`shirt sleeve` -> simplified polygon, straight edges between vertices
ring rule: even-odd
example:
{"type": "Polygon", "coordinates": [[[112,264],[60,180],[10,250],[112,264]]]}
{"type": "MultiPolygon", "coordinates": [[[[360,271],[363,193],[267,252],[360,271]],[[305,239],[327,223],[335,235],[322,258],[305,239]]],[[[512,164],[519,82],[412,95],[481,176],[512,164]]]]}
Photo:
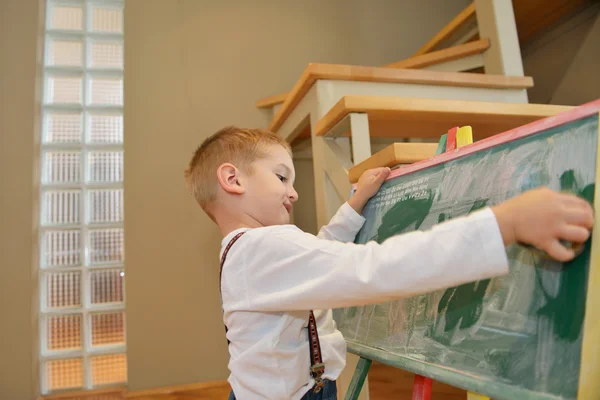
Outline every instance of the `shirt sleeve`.
{"type": "Polygon", "coordinates": [[[262,312],[337,308],[380,302],[424,293],[473,281],[504,275],[508,273],[508,261],[502,237],[494,214],[488,207],[467,216],[456,218],[438,225],[427,231],[416,231],[391,237],[381,244],[370,242],[366,244],[345,243],[321,239],[296,229],[284,230],[254,237],[252,247],[263,250],[246,255],[245,281],[246,291],[245,307],[262,312]]]}
{"type": "Polygon", "coordinates": [[[322,227],[317,235],[317,237],[321,239],[332,240],[343,242],[352,242],[355,240],[356,236],[364,224],[365,218],[359,214],[346,202],[339,209],[328,224],[322,227]]]}

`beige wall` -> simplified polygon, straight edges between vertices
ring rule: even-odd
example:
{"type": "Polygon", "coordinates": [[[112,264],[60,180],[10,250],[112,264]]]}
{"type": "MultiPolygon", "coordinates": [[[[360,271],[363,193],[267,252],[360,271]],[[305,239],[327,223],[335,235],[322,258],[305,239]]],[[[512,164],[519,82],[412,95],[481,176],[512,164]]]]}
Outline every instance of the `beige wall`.
{"type": "Polygon", "coordinates": [[[37,55],[40,54],[37,45],[41,8],[40,2],[35,0],[21,1],[5,1],[0,1],[0,191],[2,200],[0,204],[0,315],[0,399],[15,400],[32,400],[37,393],[37,366],[34,361],[37,350],[37,326],[33,308],[37,300],[32,294],[36,292],[37,286],[35,275],[37,259],[33,257],[36,234],[33,229],[37,216],[33,214],[37,194],[35,188],[36,157],[39,152],[35,141],[39,131],[36,122],[39,106],[36,102],[37,55]]]}
{"type": "Polygon", "coordinates": [[[560,22],[547,31],[532,40],[523,47],[522,53],[525,75],[534,77],[534,87],[528,90],[529,103],[573,105],[579,105],[592,99],[600,97],[600,86],[598,82],[598,74],[592,73],[600,68],[600,35],[592,30],[594,24],[600,17],[598,13],[600,6],[596,4],[584,9],[560,22]],[[569,95],[561,95],[556,93],[565,78],[568,78],[569,95]],[[582,48],[586,42],[590,49],[595,47],[596,51],[590,51],[582,48]],[[577,59],[579,65],[569,71],[577,59]]]}
{"type": "Polygon", "coordinates": [[[586,37],[582,42],[570,66],[553,95],[551,103],[555,104],[578,105],[592,101],[600,98],[600,13],[596,13],[595,21],[589,30],[586,37]]]}
{"type": "MultiPolygon", "coordinates": [[[[289,90],[309,62],[381,64],[409,56],[467,4],[467,0],[446,1],[428,0],[411,1],[377,0],[368,4],[357,0],[258,1],[127,0],[125,14],[125,219],[127,266],[127,328],[129,384],[131,390],[202,381],[224,379],[228,376],[226,343],[224,339],[218,288],[218,255],[220,240],[218,231],[196,206],[184,187],[183,171],[195,147],[208,135],[225,125],[266,126],[268,117],[254,108],[257,98],[289,90]]],[[[299,173],[310,175],[310,165],[299,164],[299,173]]],[[[300,196],[308,200],[313,195],[304,187],[300,196]]],[[[307,220],[297,222],[308,227],[315,223],[307,220]]]]}

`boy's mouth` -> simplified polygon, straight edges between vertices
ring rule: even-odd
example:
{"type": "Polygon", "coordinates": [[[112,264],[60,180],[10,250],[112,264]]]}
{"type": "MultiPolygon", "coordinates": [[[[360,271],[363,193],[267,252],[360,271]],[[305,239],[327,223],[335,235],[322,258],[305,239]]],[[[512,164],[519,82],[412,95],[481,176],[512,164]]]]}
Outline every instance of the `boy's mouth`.
{"type": "Polygon", "coordinates": [[[285,207],[288,213],[291,213],[292,205],[288,203],[284,203],[284,207],[285,207]]]}

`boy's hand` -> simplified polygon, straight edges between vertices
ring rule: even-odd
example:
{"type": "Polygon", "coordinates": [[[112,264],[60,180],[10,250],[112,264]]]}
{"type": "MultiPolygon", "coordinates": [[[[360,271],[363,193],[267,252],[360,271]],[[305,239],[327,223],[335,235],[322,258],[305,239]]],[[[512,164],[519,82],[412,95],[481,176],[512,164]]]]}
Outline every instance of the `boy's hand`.
{"type": "Polygon", "coordinates": [[[584,243],[589,237],[594,221],[594,212],[588,202],[574,195],[559,193],[546,188],[539,188],[524,193],[492,208],[496,216],[505,245],[520,242],[530,244],[542,250],[555,259],[562,262],[569,261],[575,257],[575,252],[560,243],[560,239],[575,243],[584,243]]]}
{"type": "Polygon", "coordinates": [[[384,167],[367,170],[362,174],[357,184],[357,188],[353,196],[348,201],[348,202],[358,214],[361,214],[364,207],[371,197],[373,197],[378,191],[385,180],[389,175],[391,171],[390,168],[384,167]]]}

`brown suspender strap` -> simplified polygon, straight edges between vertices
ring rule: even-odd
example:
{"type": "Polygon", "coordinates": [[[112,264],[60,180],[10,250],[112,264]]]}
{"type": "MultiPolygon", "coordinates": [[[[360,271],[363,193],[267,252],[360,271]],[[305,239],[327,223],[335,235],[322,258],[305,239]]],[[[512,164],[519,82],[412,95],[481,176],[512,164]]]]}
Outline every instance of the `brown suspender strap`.
{"type": "Polygon", "coordinates": [[[322,378],[325,368],[322,358],[321,353],[320,343],[317,330],[317,326],[313,311],[311,310],[309,314],[308,328],[309,344],[311,364],[311,375],[315,380],[315,385],[314,392],[318,394],[324,385],[323,379],[322,378]]]}
{"type": "MultiPolygon", "coordinates": [[[[229,251],[233,245],[245,232],[240,232],[235,236],[233,237],[226,247],[222,255],[220,265],[219,286],[220,292],[222,297],[222,291],[221,287],[222,277],[223,266],[229,251]]],[[[228,330],[228,329],[226,325],[224,325],[226,334],[227,336],[228,330]]],[[[231,344],[229,340],[226,335],[228,345],[231,344]]]]}
{"type": "MultiPolygon", "coordinates": [[[[318,338],[317,325],[312,309],[309,313],[309,317],[307,329],[308,331],[309,347],[311,364],[310,375],[315,381],[314,392],[319,393],[324,385],[322,376],[324,372],[325,368],[322,358],[319,337],[318,338]]],[[[241,232],[232,238],[226,247],[221,258],[220,266],[219,287],[221,294],[221,285],[223,268],[228,252],[235,243],[245,232],[241,232]]],[[[225,330],[227,335],[228,330],[225,324],[225,330]]],[[[228,345],[231,342],[227,339],[228,345]]]]}

